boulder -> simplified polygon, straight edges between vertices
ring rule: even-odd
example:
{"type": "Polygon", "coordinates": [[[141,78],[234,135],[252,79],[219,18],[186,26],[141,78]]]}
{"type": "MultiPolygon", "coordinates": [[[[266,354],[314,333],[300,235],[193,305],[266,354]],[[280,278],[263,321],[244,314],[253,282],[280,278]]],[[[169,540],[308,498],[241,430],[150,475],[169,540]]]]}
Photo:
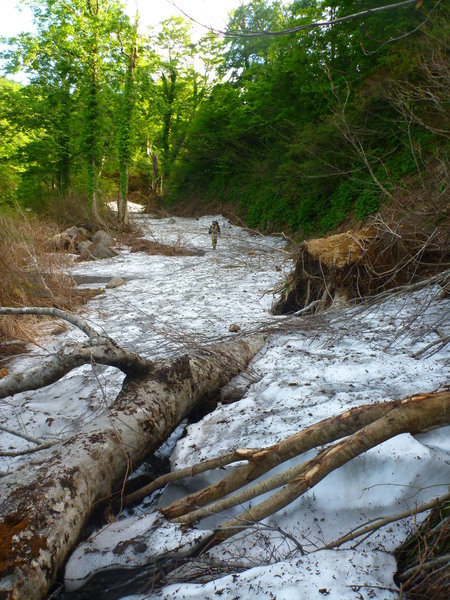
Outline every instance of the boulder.
{"type": "Polygon", "coordinates": [[[86,237],[85,236],[81,229],[76,226],[69,227],[71,228],[66,229],[64,233],[71,239],[76,239],[76,238],[80,239],[84,237],[86,237]]]}
{"type": "Polygon", "coordinates": [[[113,257],[118,256],[117,252],[108,246],[101,242],[92,243],[94,242],[85,241],[80,243],[77,248],[80,254],[80,260],[92,260],[109,258],[113,257]]]}
{"type": "Polygon", "coordinates": [[[110,258],[118,256],[118,252],[117,252],[104,243],[102,242],[95,242],[90,246],[88,251],[91,256],[91,259],[101,259],[110,258]]]}
{"type": "Polygon", "coordinates": [[[100,243],[106,246],[111,246],[115,245],[115,240],[110,234],[103,230],[100,230],[95,233],[91,239],[93,243],[100,243]]]}
{"type": "Polygon", "coordinates": [[[79,243],[76,249],[77,251],[80,255],[81,260],[89,260],[92,258],[90,253],[89,250],[93,244],[90,240],[86,240],[79,243]]]}
{"type": "Polygon", "coordinates": [[[82,226],[81,225],[78,229],[80,234],[85,238],[88,238],[89,234],[89,230],[82,226]]]}
{"type": "Polygon", "coordinates": [[[77,251],[81,253],[83,250],[87,249],[94,244],[89,240],[83,240],[76,246],[77,251]]]}
{"type": "Polygon", "coordinates": [[[113,289],[121,286],[126,284],[126,281],[119,277],[115,276],[110,279],[110,281],[104,286],[108,289],[113,289]]]}

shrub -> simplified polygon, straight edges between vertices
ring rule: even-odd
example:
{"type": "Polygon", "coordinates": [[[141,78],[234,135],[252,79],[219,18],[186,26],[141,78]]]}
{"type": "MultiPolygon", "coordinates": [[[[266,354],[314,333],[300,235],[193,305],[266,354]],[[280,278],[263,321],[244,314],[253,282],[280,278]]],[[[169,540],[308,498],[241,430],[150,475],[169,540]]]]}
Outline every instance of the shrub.
{"type": "MultiPolygon", "coordinates": [[[[10,212],[0,213],[0,279],[2,283],[0,287],[0,306],[9,307],[43,306],[64,309],[72,309],[83,302],[86,297],[86,292],[76,289],[70,276],[64,273],[63,267],[67,262],[66,255],[49,252],[49,241],[57,231],[56,225],[42,222],[35,217],[28,217],[21,213],[10,212]]],[[[35,317],[19,318],[0,316],[0,340],[4,342],[11,340],[32,341],[34,337],[33,332],[34,325],[39,319],[35,317]]],[[[88,297],[93,296],[91,291],[88,297]]]]}

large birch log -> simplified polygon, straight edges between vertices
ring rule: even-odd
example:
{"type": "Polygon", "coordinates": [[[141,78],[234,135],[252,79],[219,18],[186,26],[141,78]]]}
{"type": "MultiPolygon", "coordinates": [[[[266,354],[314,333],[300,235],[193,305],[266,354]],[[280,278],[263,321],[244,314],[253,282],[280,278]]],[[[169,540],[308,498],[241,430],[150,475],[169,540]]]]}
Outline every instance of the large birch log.
{"type": "Polygon", "coordinates": [[[30,600],[44,598],[71,550],[78,541],[95,506],[109,496],[129,471],[157,448],[196,405],[226,383],[229,379],[243,369],[264,343],[262,335],[250,339],[234,341],[220,346],[207,348],[171,361],[148,363],[149,368],[146,373],[140,361],[134,374],[128,362],[128,374],[121,392],[111,407],[75,435],[49,449],[41,451],[26,468],[0,479],[0,599],[5,600],[30,600]]]}

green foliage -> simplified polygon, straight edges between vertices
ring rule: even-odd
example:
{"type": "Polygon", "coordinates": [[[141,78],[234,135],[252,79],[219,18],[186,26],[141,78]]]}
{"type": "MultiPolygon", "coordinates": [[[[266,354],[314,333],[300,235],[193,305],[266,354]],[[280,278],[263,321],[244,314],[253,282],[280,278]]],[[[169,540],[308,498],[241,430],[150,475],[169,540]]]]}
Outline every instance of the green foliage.
{"type": "Polygon", "coordinates": [[[20,179],[22,168],[20,157],[21,150],[27,143],[28,139],[11,117],[12,113],[20,95],[21,86],[2,78],[0,80],[0,197],[0,206],[3,204],[12,204],[14,200],[16,190],[20,179]]]}
{"type": "MultiPolygon", "coordinates": [[[[437,71],[436,60],[445,44],[443,19],[448,24],[448,13],[440,6],[430,16],[425,36],[420,29],[408,36],[424,18],[424,12],[411,8],[388,11],[328,28],[319,28],[296,36],[231,38],[223,67],[229,71],[229,83],[216,86],[207,101],[203,103],[188,131],[185,154],[173,173],[173,197],[181,198],[192,191],[206,199],[219,196],[222,202],[231,202],[251,226],[265,228],[268,223],[309,234],[333,229],[352,215],[354,219],[362,219],[376,211],[407,178],[425,169],[439,143],[439,124],[445,131],[445,90],[437,90],[437,81],[442,82],[447,71],[437,71]],[[431,96],[440,98],[438,109],[424,105],[428,89],[431,96]],[[431,113],[437,118],[433,125],[429,119],[431,113]],[[400,38],[396,43],[389,43],[390,38],[400,38]]],[[[294,2],[282,11],[278,1],[258,0],[237,8],[230,21],[229,30],[282,29],[322,18],[325,10],[333,19],[355,12],[355,2],[294,2]]],[[[371,0],[358,4],[357,11],[374,6],[371,0]]]]}
{"type": "MultiPolygon", "coordinates": [[[[412,176],[422,178],[434,156],[444,156],[449,127],[448,9],[441,4],[432,11],[414,6],[377,13],[329,27],[321,27],[290,35],[233,35],[222,42],[209,35],[193,44],[191,28],[182,18],[171,18],[143,38],[124,13],[121,0],[101,0],[92,4],[82,0],[27,0],[34,12],[38,34],[24,34],[12,40],[4,54],[10,73],[20,69],[30,78],[26,86],[0,82],[0,203],[19,198],[24,205],[41,211],[56,198],[76,197],[85,203],[127,194],[129,173],[144,185],[143,194],[152,186],[173,203],[196,197],[199,203],[232,204],[235,211],[253,227],[288,228],[304,236],[333,229],[350,218],[361,219],[374,212],[412,176]],[[428,17],[426,26],[417,27],[428,17]]],[[[277,0],[252,0],[231,13],[229,32],[281,31],[328,17],[334,19],[380,5],[374,0],[353,1],[277,0]]]]}

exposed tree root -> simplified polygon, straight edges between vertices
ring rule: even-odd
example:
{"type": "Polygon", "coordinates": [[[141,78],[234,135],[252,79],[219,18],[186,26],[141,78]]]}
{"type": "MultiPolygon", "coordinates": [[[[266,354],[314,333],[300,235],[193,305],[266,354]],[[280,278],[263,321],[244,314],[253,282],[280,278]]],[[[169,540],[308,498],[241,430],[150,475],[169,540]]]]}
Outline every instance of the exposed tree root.
{"type": "Polygon", "coordinates": [[[297,313],[308,307],[316,312],[334,305],[375,297],[381,298],[380,294],[400,287],[405,288],[412,284],[425,282],[440,272],[444,281],[450,263],[449,234],[445,227],[424,232],[403,224],[394,222],[387,223],[377,214],[366,228],[303,242],[298,246],[295,257],[296,267],[278,291],[282,294],[273,308],[273,314],[297,313]]]}

